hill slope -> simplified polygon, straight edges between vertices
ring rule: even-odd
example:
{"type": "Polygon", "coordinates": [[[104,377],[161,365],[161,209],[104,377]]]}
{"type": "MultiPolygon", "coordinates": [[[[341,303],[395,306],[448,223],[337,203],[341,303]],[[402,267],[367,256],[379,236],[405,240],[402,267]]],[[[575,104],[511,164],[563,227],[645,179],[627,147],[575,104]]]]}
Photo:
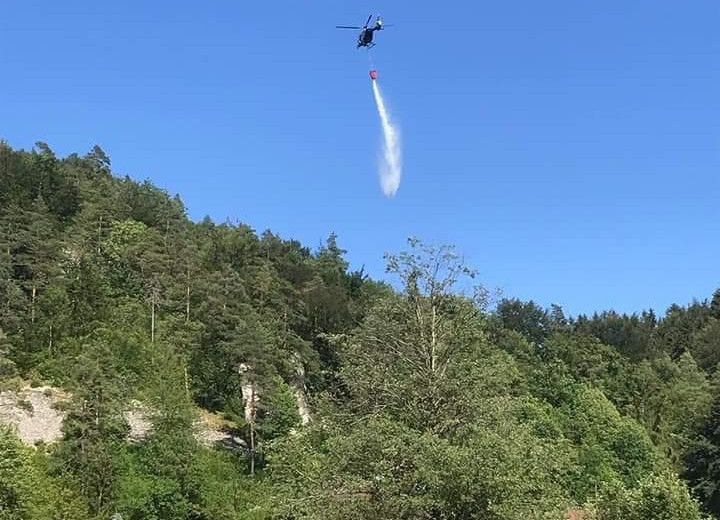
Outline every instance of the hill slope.
{"type": "Polygon", "coordinates": [[[411,239],[407,251],[388,256],[388,273],[403,282],[401,293],[349,269],[334,235],[317,252],[267,231],[259,235],[250,226],[189,221],[182,203],[151,184],[114,177],[107,156],[97,147],[85,156],[58,157],[44,144],[29,153],[0,145],[0,377],[6,389],[28,379],[63,388],[69,396],[58,443],[33,450],[22,446],[12,431],[0,431],[0,511],[12,511],[12,518],[130,518],[421,518],[554,519],[568,516],[603,519],[701,518],[698,505],[676,473],[685,474],[708,510],[714,511],[715,369],[720,358],[720,292],[712,301],[672,307],[661,319],[650,312],[629,316],[606,313],[569,320],[558,307],[546,311],[531,302],[504,300],[491,313],[480,290],[473,298],[456,293],[457,282],[471,273],[450,247],[433,248],[411,239]],[[206,447],[193,436],[199,406],[222,415],[246,448],[233,453],[206,447]],[[128,442],[127,404],[135,399],[147,404],[152,429],[138,442],[128,442]]]}

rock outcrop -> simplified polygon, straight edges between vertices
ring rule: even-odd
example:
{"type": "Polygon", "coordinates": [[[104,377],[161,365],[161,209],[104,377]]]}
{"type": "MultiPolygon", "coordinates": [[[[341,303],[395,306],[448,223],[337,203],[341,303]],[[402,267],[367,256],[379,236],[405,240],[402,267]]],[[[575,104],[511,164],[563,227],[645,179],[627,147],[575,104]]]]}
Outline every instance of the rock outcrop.
{"type": "MultiPolygon", "coordinates": [[[[23,442],[31,446],[41,443],[50,444],[59,441],[62,437],[62,425],[71,396],[62,390],[47,386],[40,387],[25,387],[17,391],[8,390],[0,392],[0,424],[12,428],[23,442]]],[[[206,446],[237,450],[246,449],[243,440],[233,435],[233,424],[205,410],[199,410],[196,428],[196,436],[199,442],[206,446]]],[[[152,410],[139,401],[131,401],[124,415],[130,427],[128,442],[142,442],[152,431],[152,410]]]]}

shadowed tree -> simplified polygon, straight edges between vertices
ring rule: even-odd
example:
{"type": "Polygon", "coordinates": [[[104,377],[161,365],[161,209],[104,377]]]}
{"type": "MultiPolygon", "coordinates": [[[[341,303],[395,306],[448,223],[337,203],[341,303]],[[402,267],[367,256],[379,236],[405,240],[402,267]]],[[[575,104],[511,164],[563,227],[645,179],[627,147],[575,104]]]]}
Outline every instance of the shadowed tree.
{"type": "MultiPolygon", "coordinates": [[[[531,341],[538,344],[542,344],[544,340],[550,332],[551,326],[551,320],[546,311],[533,301],[523,302],[517,299],[504,299],[498,304],[496,313],[504,327],[522,334],[531,341]]],[[[555,317],[561,319],[559,315],[555,317]]]]}

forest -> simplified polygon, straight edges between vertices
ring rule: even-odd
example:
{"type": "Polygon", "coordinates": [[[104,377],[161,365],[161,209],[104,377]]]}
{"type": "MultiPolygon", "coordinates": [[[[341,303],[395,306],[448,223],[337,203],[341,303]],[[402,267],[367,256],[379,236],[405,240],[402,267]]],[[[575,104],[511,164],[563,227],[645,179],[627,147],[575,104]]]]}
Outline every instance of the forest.
{"type": "Polygon", "coordinates": [[[0,520],[461,519],[502,520],[696,520],[720,517],[720,289],[703,300],[677,303],[666,310],[567,316],[561,307],[493,295],[451,245],[431,245],[413,237],[386,256],[386,280],[375,280],[349,266],[335,233],[317,248],[236,222],[191,221],[182,201],[152,184],[113,174],[110,159],[101,148],[60,158],[44,142],[25,152],[0,142],[0,392],[45,385],[64,390],[70,396],[58,442],[26,445],[11,426],[0,426],[0,520]],[[234,448],[203,444],[196,435],[198,415],[207,411],[221,417],[237,442],[234,448]],[[151,409],[149,434],[139,442],[129,442],[125,407],[135,400],[151,409]]]}

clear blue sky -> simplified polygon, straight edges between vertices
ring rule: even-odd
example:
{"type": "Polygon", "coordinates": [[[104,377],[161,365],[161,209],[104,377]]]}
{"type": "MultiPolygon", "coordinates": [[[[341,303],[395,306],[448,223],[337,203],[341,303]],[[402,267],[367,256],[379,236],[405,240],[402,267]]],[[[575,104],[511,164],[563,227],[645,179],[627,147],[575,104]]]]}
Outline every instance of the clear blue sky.
{"type": "Polygon", "coordinates": [[[408,235],[455,245],[480,272],[483,282],[512,296],[561,305],[571,314],[609,308],[630,311],[708,297],[720,282],[720,3],[714,0],[680,2],[640,0],[628,1],[389,2],[385,5],[330,1],[277,2],[126,0],[121,2],[5,0],[0,17],[0,138],[21,149],[45,140],[59,155],[87,151],[97,142],[111,157],[115,172],[151,181],[185,199],[191,218],[238,219],[261,231],[267,228],[314,246],[335,230],[353,265],[382,277],[382,252],[399,250],[408,235]],[[334,30],[336,24],[357,24],[379,10],[394,27],[380,34],[374,56],[381,83],[404,137],[405,173],[396,199],[383,198],[377,180],[377,154],[381,140],[368,77],[366,52],[355,50],[355,32],[334,30]]]}

